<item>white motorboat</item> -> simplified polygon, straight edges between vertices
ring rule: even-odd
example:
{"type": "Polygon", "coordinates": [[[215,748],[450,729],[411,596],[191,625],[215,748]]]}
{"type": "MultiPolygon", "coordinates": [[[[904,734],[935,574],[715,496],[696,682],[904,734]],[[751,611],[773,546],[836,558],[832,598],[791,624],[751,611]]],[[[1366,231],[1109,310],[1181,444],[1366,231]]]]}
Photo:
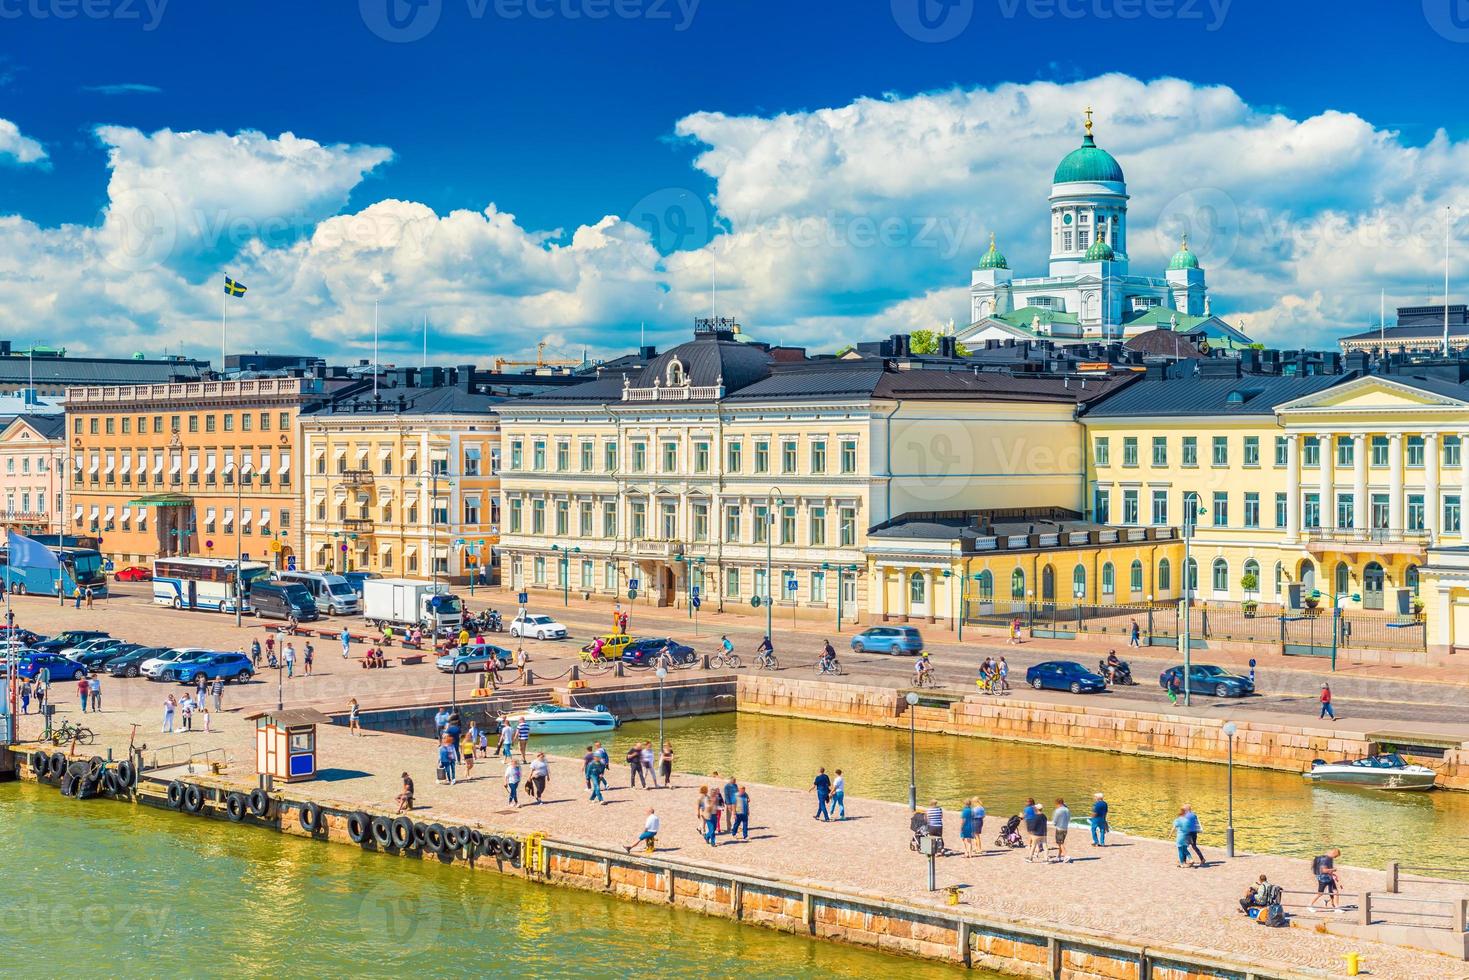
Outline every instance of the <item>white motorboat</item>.
{"type": "Polygon", "coordinates": [[[511,725],[518,726],[522,720],[527,722],[533,735],[572,734],[614,730],[618,724],[618,719],[601,705],[588,709],[547,704],[533,706],[524,712],[511,714],[507,717],[511,725]]]}
{"type": "Polygon", "coordinates": [[[1398,753],[1382,753],[1358,759],[1335,762],[1314,759],[1311,769],[1303,774],[1306,778],[1322,783],[1386,790],[1429,790],[1434,788],[1437,773],[1431,768],[1406,762],[1398,753]]]}

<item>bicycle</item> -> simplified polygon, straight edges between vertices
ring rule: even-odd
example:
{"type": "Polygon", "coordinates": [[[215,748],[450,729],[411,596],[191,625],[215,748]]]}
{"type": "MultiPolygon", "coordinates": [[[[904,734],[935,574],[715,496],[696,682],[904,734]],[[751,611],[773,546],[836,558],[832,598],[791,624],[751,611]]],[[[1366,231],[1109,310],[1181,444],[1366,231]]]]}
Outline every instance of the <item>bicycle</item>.
{"type": "Polygon", "coordinates": [[[835,657],[828,660],[824,659],[818,659],[814,666],[818,675],[840,675],[844,672],[839,662],[835,657]]]}
{"type": "Polygon", "coordinates": [[[721,651],[712,655],[710,659],[710,664],[712,668],[717,669],[725,668],[736,669],[740,668],[742,664],[741,658],[732,651],[727,653],[721,651]]]}
{"type": "Polygon", "coordinates": [[[772,651],[763,652],[757,653],[754,664],[757,669],[764,670],[778,670],[779,666],[778,661],[772,651]]]}
{"type": "Polygon", "coordinates": [[[59,727],[52,729],[48,737],[53,744],[58,746],[66,742],[73,742],[84,745],[90,745],[95,741],[96,735],[94,731],[84,726],[77,725],[67,720],[63,719],[59,727]]]}
{"type": "Polygon", "coordinates": [[[933,669],[930,668],[916,673],[915,680],[915,686],[920,687],[935,687],[937,684],[933,669]]]}

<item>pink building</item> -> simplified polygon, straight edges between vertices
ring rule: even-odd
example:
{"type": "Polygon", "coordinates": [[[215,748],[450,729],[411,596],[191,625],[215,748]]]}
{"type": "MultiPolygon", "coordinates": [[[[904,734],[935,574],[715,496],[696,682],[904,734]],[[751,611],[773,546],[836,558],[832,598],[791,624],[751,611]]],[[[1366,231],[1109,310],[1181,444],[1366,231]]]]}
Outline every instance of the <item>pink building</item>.
{"type": "Polygon", "coordinates": [[[0,430],[0,499],[3,503],[0,521],[7,529],[36,533],[61,533],[63,528],[63,465],[66,453],[64,415],[59,414],[19,414],[0,430]]]}

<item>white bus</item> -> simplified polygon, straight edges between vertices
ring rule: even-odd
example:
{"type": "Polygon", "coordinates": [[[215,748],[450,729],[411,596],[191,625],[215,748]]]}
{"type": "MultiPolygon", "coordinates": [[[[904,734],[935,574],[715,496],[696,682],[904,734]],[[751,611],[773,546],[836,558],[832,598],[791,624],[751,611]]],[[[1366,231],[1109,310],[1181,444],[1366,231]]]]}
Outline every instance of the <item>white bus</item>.
{"type": "Polygon", "coordinates": [[[322,613],[333,615],[353,615],[361,613],[361,600],[349,581],[342,576],[331,573],[292,571],[280,571],[275,573],[274,578],[279,581],[300,583],[308,589],[322,613]]]}
{"type": "Polygon", "coordinates": [[[271,568],[264,562],[238,562],[229,559],[172,557],[155,559],[153,565],[153,591],[155,604],[170,606],[176,609],[198,609],[234,613],[238,603],[242,612],[249,612],[248,595],[251,583],[268,577],[271,568]],[[239,598],[243,590],[243,601],[239,598]]]}

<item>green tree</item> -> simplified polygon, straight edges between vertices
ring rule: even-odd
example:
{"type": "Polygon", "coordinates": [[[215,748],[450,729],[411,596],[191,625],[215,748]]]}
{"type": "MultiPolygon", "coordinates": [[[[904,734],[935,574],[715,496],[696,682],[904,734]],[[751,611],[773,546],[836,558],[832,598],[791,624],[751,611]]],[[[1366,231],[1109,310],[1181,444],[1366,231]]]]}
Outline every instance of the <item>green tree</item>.
{"type": "MultiPolygon", "coordinates": [[[[915,354],[936,354],[939,347],[939,335],[931,329],[921,328],[911,331],[909,338],[911,352],[915,354]]],[[[963,343],[956,343],[956,351],[961,358],[969,356],[970,351],[963,343]]]]}

